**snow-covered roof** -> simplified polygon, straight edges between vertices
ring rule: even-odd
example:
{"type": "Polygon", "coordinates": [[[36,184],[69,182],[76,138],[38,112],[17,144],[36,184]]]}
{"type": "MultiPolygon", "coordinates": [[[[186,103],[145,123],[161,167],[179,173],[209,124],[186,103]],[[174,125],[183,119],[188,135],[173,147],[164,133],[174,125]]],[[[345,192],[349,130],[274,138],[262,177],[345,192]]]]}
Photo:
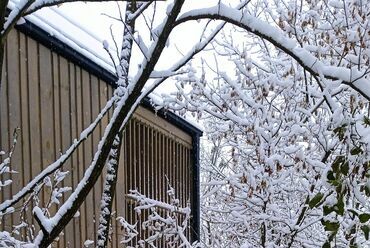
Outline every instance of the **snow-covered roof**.
{"type": "MultiPolygon", "coordinates": [[[[44,8],[32,14],[25,17],[26,20],[46,31],[49,35],[56,38],[98,65],[112,73],[115,72],[113,64],[109,56],[103,46],[103,40],[96,32],[92,31],[85,27],[77,20],[68,16],[67,9],[63,9],[62,7],[47,7],[49,8],[44,8]]],[[[18,0],[10,0],[9,7],[13,8],[18,0]]],[[[82,6],[82,7],[95,9],[90,5],[90,7],[86,6],[82,6]]],[[[81,13],[81,18],[85,18],[85,15],[81,13]]],[[[117,51],[111,51],[115,53],[117,51]]]]}

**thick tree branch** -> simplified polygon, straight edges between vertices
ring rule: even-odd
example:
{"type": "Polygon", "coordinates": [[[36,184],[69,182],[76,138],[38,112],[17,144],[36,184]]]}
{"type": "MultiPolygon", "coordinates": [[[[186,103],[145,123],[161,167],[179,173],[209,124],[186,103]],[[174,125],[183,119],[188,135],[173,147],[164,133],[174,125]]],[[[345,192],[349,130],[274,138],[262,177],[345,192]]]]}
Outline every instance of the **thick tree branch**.
{"type": "Polygon", "coordinates": [[[108,240],[109,234],[110,221],[112,212],[112,208],[116,187],[117,178],[119,161],[122,142],[122,131],[118,134],[117,134],[113,143],[108,160],[107,167],[107,174],[105,177],[100,209],[99,225],[98,230],[97,244],[96,247],[99,248],[107,247],[108,240]]]}
{"type": "MultiPolygon", "coordinates": [[[[116,136],[111,149],[107,165],[107,173],[104,184],[101,202],[97,242],[97,248],[102,248],[107,246],[109,233],[109,229],[111,217],[113,201],[115,193],[117,179],[118,177],[118,170],[122,140],[122,130],[116,136]]],[[[133,43],[133,36],[131,35],[134,31],[135,21],[128,18],[136,9],[136,4],[134,0],[133,2],[127,4],[125,16],[126,25],[125,26],[123,35],[123,39],[120,62],[121,61],[117,74],[119,75],[118,88],[115,92],[118,100],[120,92],[124,92],[124,87],[128,86],[128,75],[133,43]]]]}

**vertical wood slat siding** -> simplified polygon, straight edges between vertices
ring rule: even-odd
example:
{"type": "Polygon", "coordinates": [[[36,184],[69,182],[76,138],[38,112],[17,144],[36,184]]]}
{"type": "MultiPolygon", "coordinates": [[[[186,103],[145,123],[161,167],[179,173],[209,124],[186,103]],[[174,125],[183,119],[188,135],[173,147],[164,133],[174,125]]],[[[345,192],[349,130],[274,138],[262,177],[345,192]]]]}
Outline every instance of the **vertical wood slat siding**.
{"type": "MultiPolygon", "coordinates": [[[[8,124],[8,104],[9,100],[8,95],[8,85],[4,83],[1,84],[2,99],[5,101],[1,103],[1,119],[5,121],[0,121],[1,127],[1,143],[4,144],[4,149],[2,146],[1,150],[4,150],[9,149],[9,136],[8,129],[9,131],[8,124]]],[[[7,62],[9,53],[7,48],[5,52],[5,56],[6,62],[3,63],[5,69],[3,75],[4,82],[8,80],[8,69],[9,67],[7,62]]],[[[9,217],[5,217],[4,222],[3,220],[2,226],[3,230],[9,231],[10,229],[12,219],[9,220],[9,217]]],[[[4,198],[8,197],[8,192],[2,189],[1,196],[4,198]]],[[[5,181],[9,178],[8,175],[2,175],[1,179],[5,181]]]]}
{"type": "MultiPolygon", "coordinates": [[[[112,87],[18,31],[12,31],[8,39],[4,62],[0,101],[0,150],[8,151],[11,145],[13,128],[20,127],[18,141],[12,162],[12,168],[20,173],[12,175],[13,184],[0,191],[0,202],[9,197],[27,183],[40,171],[60,156],[78,135],[94,119],[113,93],[112,87]]],[[[185,207],[190,195],[190,177],[191,166],[190,161],[191,137],[147,110],[139,108],[134,119],[130,121],[127,128],[124,132],[114,209],[115,213],[112,219],[113,236],[109,243],[109,247],[122,247],[121,240],[124,235],[115,217],[123,216],[131,223],[138,221],[138,227],[143,222],[134,211],[135,203],[124,196],[133,188],[152,198],[170,203],[167,193],[167,176],[170,183],[176,190],[176,196],[180,198],[181,205],[185,207]]],[[[102,188],[104,181],[102,176],[82,205],[76,218],[69,223],[60,238],[52,244],[52,247],[82,247],[86,239],[95,241],[102,188]]],[[[91,161],[97,145],[112,112],[111,110],[93,134],[73,155],[61,170],[70,172],[63,182],[64,186],[75,188],[91,161]]],[[[18,212],[1,220],[1,230],[9,230],[12,225],[19,224],[18,212]]],[[[50,192],[47,188],[41,195],[41,206],[49,201],[50,192]]],[[[32,220],[32,205],[25,213],[25,219],[32,220]]],[[[55,213],[57,206],[52,205],[50,215],[55,213]]],[[[143,235],[149,235],[149,231],[139,231],[143,235]]],[[[147,217],[149,213],[145,211],[141,217],[147,217]]],[[[70,196],[70,191],[64,197],[70,196]]],[[[135,238],[131,244],[136,243],[135,238]]],[[[20,235],[25,235],[24,230],[20,235]]],[[[4,179],[10,176],[4,175],[4,179]]]]}
{"type": "MultiPolygon", "coordinates": [[[[172,201],[167,194],[167,177],[171,186],[175,188],[176,195],[180,200],[180,205],[186,207],[189,200],[190,194],[185,186],[189,184],[190,172],[190,157],[190,151],[190,144],[185,144],[163,132],[157,126],[143,122],[142,119],[134,118],[125,131],[125,137],[129,144],[124,147],[124,157],[127,157],[127,164],[123,165],[125,169],[125,175],[134,175],[127,179],[125,187],[125,192],[129,194],[129,190],[136,190],[145,195],[152,198],[170,203],[172,201]],[[134,161],[131,161],[132,157],[134,161]]],[[[134,212],[135,202],[126,198],[126,209],[124,213],[127,217],[128,223],[137,223],[137,226],[141,226],[143,222],[149,215],[149,211],[142,211],[140,218],[134,212]]],[[[147,230],[144,231],[140,230],[141,237],[148,237],[151,233],[147,230]]],[[[133,247],[137,242],[136,238],[127,244],[133,247]]],[[[165,247],[164,240],[158,241],[163,245],[160,247],[165,247]]],[[[180,220],[183,220],[183,216],[179,216],[180,220]]],[[[159,212],[166,213],[159,209],[159,212]]]]}
{"type": "MultiPolygon", "coordinates": [[[[77,92],[77,75],[75,65],[69,62],[69,72],[71,81],[70,88],[71,117],[71,139],[78,136],[77,129],[77,101],[78,97],[77,92]]],[[[71,174],[73,189],[78,183],[79,172],[78,167],[78,153],[74,153],[71,158],[71,163],[72,171],[75,172],[71,174]]],[[[79,218],[74,218],[72,221],[73,225],[72,232],[77,234],[80,233],[80,227],[79,218]]],[[[71,244],[75,247],[79,246],[81,241],[79,235],[73,235],[74,240],[70,240],[71,244]]]]}
{"type": "MultiPolygon", "coordinates": [[[[22,150],[22,163],[18,166],[22,165],[23,167],[20,173],[22,176],[22,180],[23,180],[21,185],[25,185],[31,179],[30,175],[31,167],[30,162],[28,165],[26,161],[30,161],[30,141],[29,137],[30,133],[28,122],[29,118],[29,113],[28,109],[29,105],[28,83],[27,72],[27,46],[26,42],[27,40],[24,34],[19,33],[19,56],[20,60],[19,69],[20,81],[19,81],[21,89],[20,95],[21,103],[21,110],[20,114],[21,118],[20,131],[20,139],[17,146],[22,148],[15,148],[22,150]]],[[[30,220],[31,216],[28,211],[28,216],[23,217],[30,220]]],[[[22,235],[26,235],[26,231],[22,231],[22,235]]],[[[52,149],[54,151],[53,146],[52,149]]]]}
{"type": "MultiPolygon", "coordinates": [[[[9,128],[13,130],[17,127],[16,124],[19,120],[16,114],[16,105],[18,105],[19,100],[14,102],[10,103],[11,95],[14,94],[18,85],[18,76],[20,75],[15,75],[17,70],[13,69],[18,66],[18,57],[16,51],[12,51],[18,47],[18,38],[16,33],[9,37],[13,40],[12,44],[7,44],[8,48],[8,52],[7,57],[9,58],[14,56],[15,59],[11,61],[7,60],[7,80],[17,82],[11,85],[7,85],[7,87],[4,87],[7,92],[8,103],[6,107],[6,113],[10,118],[5,122],[3,122],[4,126],[9,128]],[[9,120],[13,118],[16,120],[9,120]]],[[[7,135],[4,135],[3,140],[7,139],[7,142],[10,146],[12,143],[11,139],[13,138],[11,133],[7,135]]],[[[4,191],[3,197],[8,197],[12,195],[12,188],[10,187],[8,191],[4,191]]],[[[14,223],[14,219],[10,219],[7,226],[11,227],[14,223]]],[[[14,176],[10,175],[6,175],[5,179],[13,179],[14,181],[14,176]]]]}
{"type": "MultiPolygon", "coordinates": [[[[0,149],[8,151],[11,145],[13,128],[20,127],[18,141],[12,160],[12,169],[20,173],[13,174],[13,184],[1,190],[0,201],[7,199],[32,179],[35,175],[58,157],[90,122],[92,117],[96,116],[109,97],[108,92],[109,85],[105,83],[100,84],[96,77],[92,80],[90,74],[21,33],[13,31],[9,35],[5,53],[12,56],[5,56],[0,100],[0,149]],[[91,99],[99,103],[95,105],[90,105],[91,99]],[[96,85],[93,92],[90,88],[91,84],[96,85]]],[[[94,223],[91,217],[86,218],[83,205],[79,218],[75,218],[67,227],[59,240],[53,243],[52,247],[83,247],[83,242],[88,238],[94,240],[95,236],[94,223]],[[86,235],[88,226],[93,228],[89,236],[86,235]]],[[[63,183],[74,188],[82,177],[87,165],[92,160],[92,138],[87,143],[91,144],[87,149],[80,148],[65,165],[61,170],[70,172],[63,183]]],[[[15,224],[19,224],[18,212],[1,220],[1,230],[10,230],[9,227],[15,224]]],[[[44,206],[49,199],[50,192],[46,191],[40,194],[41,200],[40,205],[44,206]]],[[[97,128],[94,133],[95,145],[101,134],[102,128],[97,128]]],[[[25,219],[32,220],[32,205],[26,212],[25,219]]],[[[99,183],[97,192],[96,201],[100,201],[100,193],[103,186],[99,183]]],[[[51,215],[55,212],[57,206],[52,206],[51,215]]],[[[108,116],[101,122],[106,126],[108,116]]],[[[67,192],[65,199],[71,194],[67,192]]],[[[25,235],[24,230],[20,235],[25,235]]],[[[16,207],[22,206],[19,203],[16,207]]],[[[91,200],[90,205],[94,202],[91,200]]]]}

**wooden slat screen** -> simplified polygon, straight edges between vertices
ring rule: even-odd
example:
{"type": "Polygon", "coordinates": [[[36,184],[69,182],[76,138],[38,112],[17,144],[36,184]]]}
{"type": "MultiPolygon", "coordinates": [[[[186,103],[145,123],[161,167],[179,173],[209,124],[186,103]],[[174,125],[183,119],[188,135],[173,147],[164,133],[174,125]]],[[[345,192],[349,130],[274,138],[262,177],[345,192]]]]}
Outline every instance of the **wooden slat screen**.
{"type": "MultiPolygon", "coordinates": [[[[10,177],[13,181],[12,185],[4,188],[0,192],[0,202],[9,198],[32,179],[40,171],[54,161],[91,122],[113,93],[112,87],[100,79],[18,31],[13,31],[9,34],[4,62],[0,101],[0,150],[9,150],[12,143],[12,133],[15,128],[20,128],[18,140],[12,160],[12,169],[19,173],[5,176],[1,179],[10,177]]],[[[176,194],[181,200],[181,206],[185,206],[190,197],[191,185],[191,137],[155,114],[148,110],[140,107],[124,132],[116,195],[114,205],[115,214],[112,218],[113,235],[109,247],[123,247],[120,243],[123,234],[115,218],[123,215],[130,223],[138,220],[133,208],[135,204],[124,196],[131,189],[137,189],[142,193],[157,200],[170,202],[166,194],[167,186],[164,176],[168,177],[171,184],[176,190],[176,194]]],[[[80,209],[79,216],[73,219],[59,239],[53,243],[52,247],[82,247],[86,240],[95,240],[104,177],[102,176],[80,209]]],[[[63,167],[62,171],[71,171],[62,184],[75,188],[92,159],[98,143],[111,114],[110,112],[98,127],[63,167]]],[[[11,227],[20,223],[23,218],[32,220],[32,205],[21,216],[18,203],[14,214],[8,215],[1,220],[0,229],[10,231],[11,227]]],[[[40,192],[41,206],[45,206],[49,199],[50,193],[47,189],[40,192]]],[[[25,238],[26,230],[22,230],[18,238],[25,238]]],[[[27,231],[35,233],[39,230],[35,223],[35,228],[27,231]]],[[[51,216],[58,207],[54,205],[51,209],[51,216]]],[[[70,192],[65,194],[65,198],[69,196],[70,192]]]]}
{"type": "MultiPolygon", "coordinates": [[[[180,199],[180,206],[185,208],[190,200],[190,183],[189,179],[191,178],[190,163],[191,146],[188,140],[182,140],[181,138],[170,135],[159,127],[149,124],[136,116],[130,123],[126,129],[124,137],[126,145],[122,147],[126,163],[122,167],[124,170],[124,175],[133,175],[127,179],[124,186],[124,193],[127,194],[131,190],[136,190],[150,198],[165,202],[170,204],[170,200],[167,193],[168,188],[167,177],[170,184],[176,190],[176,197],[180,199]]],[[[128,222],[132,224],[137,223],[138,227],[142,225],[143,220],[147,219],[148,215],[148,211],[143,211],[140,218],[134,211],[137,202],[125,197],[126,210],[125,215],[128,222]]],[[[140,230],[140,237],[145,238],[151,234],[147,231],[140,230]]],[[[132,242],[128,243],[129,246],[133,246],[138,242],[135,238],[132,242]]],[[[159,210],[164,216],[166,211],[159,210]]],[[[183,218],[179,214],[179,218],[183,218]]],[[[162,245],[161,247],[167,247],[162,245]]]]}

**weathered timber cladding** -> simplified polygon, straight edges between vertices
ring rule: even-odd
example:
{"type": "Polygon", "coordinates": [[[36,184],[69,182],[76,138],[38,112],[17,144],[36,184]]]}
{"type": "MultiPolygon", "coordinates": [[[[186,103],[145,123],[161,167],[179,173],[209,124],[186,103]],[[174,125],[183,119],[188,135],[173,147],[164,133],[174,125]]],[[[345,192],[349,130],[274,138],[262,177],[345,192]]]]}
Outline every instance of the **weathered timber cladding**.
{"type": "MultiPolygon", "coordinates": [[[[91,122],[98,114],[113,92],[112,86],[18,31],[13,31],[9,34],[6,50],[1,87],[0,110],[0,150],[8,151],[12,143],[14,129],[19,128],[17,144],[12,160],[12,169],[19,173],[3,176],[3,180],[10,177],[14,183],[0,191],[0,202],[8,199],[32,179],[40,171],[54,161],[91,122]]],[[[140,107],[124,132],[122,149],[112,223],[113,234],[109,243],[110,247],[124,247],[120,242],[123,234],[115,218],[122,215],[131,223],[142,223],[133,209],[136,203],[124,196],[133,188],[148,196],[161,201],[169,202],[166,177],[175,189],[182,206],[186,207],[191,198],[191,168],[192,160],[191,153],[192,139],[189,135],[145,108],[140,107]]],[[[52,247],[83,247],[85,240],[96,240],[100,202],[104,179],[102,175],[93,190],[87,197],[80,209],[77,217],[72,220],[58,240],[53,243],[52,247]]],[[[73,155],[63,167],[61,171],[71,171],[61,184],[75,188],[92,159],[98,143],[111,114],[109,113],[93,133],[73,155]]],[[[32,221],[32,206],[21,213],[22,202],[17,204],[15,213],[4,217],[1,221],[0,229],[10,231],[12,226],[17,225],[24,219],[32,221]]],[[[46,188],[40,192],[40,206],[46,206],[50,199],[50,190],[46,188]]],[[[38,227],[34,221],[35,229],[20,232],[19,236],[25,237],[26,232],[38,232],[38,227]]],[[[58,206],[52,205],[50,215],[52,216],[58,206]]],[[[148,235],[148,231],[142,231],[140,235],[148,235]]],[[[69,191],[61,201],[71,195],[69,191]]],[[[142,217],[147,217],[148,213],[143,212],[142,217]]],[[[129,244],[134,245],[135,240],[129,244]]]]}

